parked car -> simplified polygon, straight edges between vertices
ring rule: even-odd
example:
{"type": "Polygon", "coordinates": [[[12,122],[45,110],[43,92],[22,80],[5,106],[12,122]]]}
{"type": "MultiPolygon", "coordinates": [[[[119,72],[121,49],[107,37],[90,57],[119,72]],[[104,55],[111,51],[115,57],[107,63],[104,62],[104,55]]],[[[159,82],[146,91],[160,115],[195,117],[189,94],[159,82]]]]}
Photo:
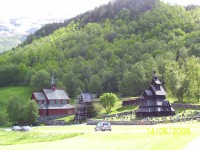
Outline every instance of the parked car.
{"type": "Polygon", "coordinates": [[[29,126],[22,126],[22,131],[27,131],[31,130],[31,127],[29,126]]]}
{"type": "Polygon", "coordinates": [[[109,122],[99,122],[95,127],[95,129],[93,130],[98,131],[104,131],[108,130],[111,131],[112,130],[111,125],[109,122]]]}
{"type": "Polygon", "coordinates": [[[18,126],[13,126],[11,129],[14,131],[21,131],[22,129],[22,127],[18,126]]]}

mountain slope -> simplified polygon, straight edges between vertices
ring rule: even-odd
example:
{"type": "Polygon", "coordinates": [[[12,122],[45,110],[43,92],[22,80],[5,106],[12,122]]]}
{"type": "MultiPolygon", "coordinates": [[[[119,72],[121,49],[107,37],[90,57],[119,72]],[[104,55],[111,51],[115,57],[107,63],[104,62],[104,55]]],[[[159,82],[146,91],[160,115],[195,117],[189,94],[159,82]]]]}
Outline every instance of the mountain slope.
{"type": "MultiPolygon", "coordinates": [[[[175,71],[179,71],[180,68],[186,68],[188,64],[187,61],[192,56],[196,58],[200,55],[199,46],[199,31],[200,9],[196,8],[188,10],[180,6],[171,6],[160,2],[149,1],[143,0],[144,9],[149,2],[153,3],[153,9],[148,8],[144,11],[133,13],[131,9],[125,8],[119,12],[115,12],[113,19],[105,18],[95,23],[93,22],[82,25],[81,21],[77,22],[73,21],[66,26],[59,29],[47,36],[34,39],[31,43],[17,48],[0,56],[0,61],[1,65],[0,72],[0,86],[24,84],[29,84],[35,76],[41,70],[48,72],[50,74],[54,74],[57,79],[58,86],[66,89],[70,97],[74,97],[82,91],[90,91],[99,95],[103,92],[113,92],[118,93],[123,96],[139,96],[148,85],[154,68],[156,69],[161,79],[168,83],[171,78],[166,78],[172,71],[165,71],[173,65],[177,68],[175,71]]],[[[183,71],[183,77],[188,73],[181,70],[180,72],[175,72],[173,76],[183,71]]],[[[178,76],[173,83],[179,81],[178,76]]],[[[181,83],[174,86],[178,88],[181,83]]]]}
{"type": "Polygon", "coordinates": [[[86,12],[70,19],[65,20],[63,23],[56,23],[48,24],[44,26],[40,29],[35,32],[35,33],[28,36],[26,41],[24,41],[22,45],[27,44],[29,44],[35,39],[46,36],[52,33],[61,27],[65,27],[66,26],[71,22],[79,23],[79,27],[81,28],[87,24],[88,23],[96,23],[104,21],[106,19],[111,19],[111,20],[115,19],[117,13],[124,9],[129,9],[131,14],[130,17],[133,19],[138,18],[139,14],[152,9],[156,1],[159,1],[157,0],[145,0],[147,1],[142,0],[138,1],[139,0],[113,0],[115,1],[110,1],[107,5],[103,5],[91,11],[86,12]]]}
{"type": "Polygon", "coordinates": [[[62,18],[57,18],[49,16],[42,16],[38,18],[21,17],[17,17],[11,18],[9,17],[5,19],[1,19],[0,22],[0,53],[4,52],[5,51],[10,50],[20,44],[25,40],[27,36],[40,28],[48,23],[55,22],[59,22],[64,19],[62,18]]]}

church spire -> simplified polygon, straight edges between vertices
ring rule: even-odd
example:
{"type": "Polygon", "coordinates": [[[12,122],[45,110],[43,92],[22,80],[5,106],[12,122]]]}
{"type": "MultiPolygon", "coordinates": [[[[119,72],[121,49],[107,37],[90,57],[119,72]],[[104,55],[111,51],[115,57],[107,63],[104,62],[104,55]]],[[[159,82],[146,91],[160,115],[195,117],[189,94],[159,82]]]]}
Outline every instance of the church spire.
{"type": "Polygon", "coordinates": [[[153,69],[153,74],[152,78],[154,79],[157,78],[156,71],[156,69],[153,69]]]}
{"type": "Polygon", "coordinates": [[[51,84],[51,89],[54,90],[56,89],[56,85],[54,77],[54,75],[52,75],[51,84]]]}

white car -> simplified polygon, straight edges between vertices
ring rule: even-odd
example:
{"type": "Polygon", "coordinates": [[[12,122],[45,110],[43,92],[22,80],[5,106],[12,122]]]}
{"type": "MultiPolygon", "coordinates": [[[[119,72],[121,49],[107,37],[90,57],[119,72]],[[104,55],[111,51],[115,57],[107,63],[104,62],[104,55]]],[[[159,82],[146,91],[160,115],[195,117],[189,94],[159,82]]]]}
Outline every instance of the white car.
{"type": "Polygon", "coordinates": [[[21,131],[22,129],[22,127],[18,126],[13,126],[11,129],[14,131],[21,131]]]}
{"type": "Polygon", "coordinates": [[[22,126],[22,131],[27,131],[31,130],[31,127],[29,126],[22,126]]]}
{"type": "Polygon", "coordinates": [[[111,125],[109,122],[99,122],[96,126],[94,130],[97,131],[107,131],[105,130],[111,131],[112,130],[111,125]]]}

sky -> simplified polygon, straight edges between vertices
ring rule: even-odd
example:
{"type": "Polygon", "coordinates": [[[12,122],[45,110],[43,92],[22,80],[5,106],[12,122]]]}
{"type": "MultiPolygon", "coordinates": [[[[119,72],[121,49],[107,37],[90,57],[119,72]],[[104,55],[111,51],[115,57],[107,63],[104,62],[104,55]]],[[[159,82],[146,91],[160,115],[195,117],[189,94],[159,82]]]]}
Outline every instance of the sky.
{"type": "Polygon", "coordinates": [[[102,4],[106,4],[111,0],[1,0],[0,11],[0,19],[5,19],[19,17],[31,17],[35,18],[35,17],[39,18],[45,16],[62,18],[65,17],[65,19],[69,18],[84,12],[88,10],[91,10],[98,6],[102,4]]]}
{"type": "MultiPolygon", "coordinates": [[[[103,4],[107,4],[107,3],[112,0],[1,0],[0,11],[0,19],[5,19],[19,17],[30,17],[34,18],[37,17],[37,18],[46,16],[51,17],[66,18],[64,19],[70,18],[86,11],[94,9],[94,8],[103,4]]],[[[199,4],[200,6],[200,1],[198,0],[163,0],[164,2],[175,3],[182,5],[195,4],[199,4]]]]}
{"type": "Polygon", "coordinates": [[[181,5],[186,6],[190,4],[200,5],[200,0],[161,0],[167,3],[173,4],[177,4],[181,5]]]}
{"type": "MultiPolygon", "coordinates": [[[[54,22],[60,22],[73,17],[77,15],[85,12],[89,10],[93,10],[94,8],[104,4],[110,3],[108,2],[112,1],[116,1],[114,0],[1,0],[0,11],[0,36],[9,35],[14,35],[19,33],[26,34],[30,33],[30,30],[33,31],[37,29],[46,24],[54,22]],[[6,27],[6,29],[3,28],[6,27]]],[[[181,5],[197,4],[200,5],[200,0],[161,0],[167,3],[173,4],[175,3],[181,5]]]]}

